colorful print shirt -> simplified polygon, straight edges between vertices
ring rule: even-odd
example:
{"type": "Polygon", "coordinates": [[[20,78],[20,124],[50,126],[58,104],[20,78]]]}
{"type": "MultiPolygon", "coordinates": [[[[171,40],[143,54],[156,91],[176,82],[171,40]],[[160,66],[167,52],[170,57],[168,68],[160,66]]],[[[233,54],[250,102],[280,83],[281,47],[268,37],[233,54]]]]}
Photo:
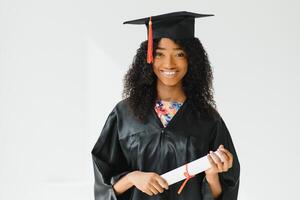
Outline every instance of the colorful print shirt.
{"type": "Polygon", "coordinates": [[[176,113],[179,109],[183,103],[178,102],[174,101],[168,101],[160,100],[156,100],[155,109],[156,112],[161,121],[165,128],[169,122],[170,122],[172,118],[176,113]]]}

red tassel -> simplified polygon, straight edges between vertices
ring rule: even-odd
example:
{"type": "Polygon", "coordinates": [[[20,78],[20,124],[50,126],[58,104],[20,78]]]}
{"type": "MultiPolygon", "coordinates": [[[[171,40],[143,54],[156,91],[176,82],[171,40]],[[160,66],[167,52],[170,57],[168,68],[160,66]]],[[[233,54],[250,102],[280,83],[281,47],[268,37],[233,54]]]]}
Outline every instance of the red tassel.
{"type": "Polygon", "coordinates": [[[153,63],[153,40],[152,25],[152,17],[150,17],[148,29],[148,42],[147,57],[147,63],[149,63],[149,64],[153,63]]]}

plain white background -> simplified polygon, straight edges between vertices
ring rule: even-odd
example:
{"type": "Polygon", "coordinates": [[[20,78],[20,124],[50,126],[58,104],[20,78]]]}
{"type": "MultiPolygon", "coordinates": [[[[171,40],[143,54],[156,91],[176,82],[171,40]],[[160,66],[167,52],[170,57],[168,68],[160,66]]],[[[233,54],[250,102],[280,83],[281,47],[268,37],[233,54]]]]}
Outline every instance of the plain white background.
{"type": "Polygon", "coordinates": [[[183,1],[167,0],[135,1],[57,0],[49,1],[27,0],[0,0],[0,200],[66,200],[93,199],[93,180],[92,161],[90,152],[99,135],[105,119],[114,106],[121,98],[123,76],[131,62],[140,43],[146,39],[146,26],[123,25],[122,21],[180,10],[211,14],[216,16],[196,20],[196,35],[202,42],[208,54],[213,68],[215,96],[219,111],[230,131],[240,160],[241,167],[240,200],[295,199],[299,197],[298,193],[299,167],[300,159],[298,155],[300,99],[298,86],[300,85],[299,72],[300,31],[299,26],[299,2],[295,0],[253,0],[241,1],[235,0],[221,1],[211,0],[183,1]]]}

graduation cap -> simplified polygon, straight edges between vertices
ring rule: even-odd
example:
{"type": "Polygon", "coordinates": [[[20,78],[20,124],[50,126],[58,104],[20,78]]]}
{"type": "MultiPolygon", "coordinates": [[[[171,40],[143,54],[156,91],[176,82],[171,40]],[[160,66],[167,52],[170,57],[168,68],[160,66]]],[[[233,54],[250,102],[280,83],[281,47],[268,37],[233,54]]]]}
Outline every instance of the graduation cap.
{"type": "Polygon", "coordinates": [[[153,39],[167,37],[165,38],[177,39],[181,39],[194,38],[194,30],[195,18],[215,16],[211,14],[201,14],[183,11],[175,12],[143,18],[124,22],[123,24],[137,24],[135,25],[145,24],[147,28],[148,36],[147,64],[153,63],[153,39]]]}

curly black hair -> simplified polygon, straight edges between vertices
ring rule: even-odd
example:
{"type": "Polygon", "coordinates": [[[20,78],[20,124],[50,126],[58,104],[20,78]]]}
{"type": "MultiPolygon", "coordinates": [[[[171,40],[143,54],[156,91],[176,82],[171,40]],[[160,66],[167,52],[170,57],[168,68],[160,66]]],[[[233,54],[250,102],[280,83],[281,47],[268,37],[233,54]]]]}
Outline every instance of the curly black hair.
{"type": "MultiPolygon", "coordinates": [[[[182,84],[185,94],[192,102],[200,113],[208,117],[213,117],[216,110],[216,105],[213,96],[213,84],[212,86],[213,75],[210,63],[206,52],[199,39],[197,38],[188,39],[172,40],[185,51],[188,61],[188,69],[187,74],[183,77],[182,84]]],[[[129,105],[135,116],[139,119],[143,121],[148,112],[150,112],[152,106],[154,106],[157,95],[156,83],[157,78],[153,70],[152,65],[146,62],[147,52],[147,41],[143,41],[134,57],[133,62],[124,77],[124,87],[122,96],[129,101],[129,105]]],[[[153,52],[155,53],[160,39],[153,39],[153,52]]]]}

